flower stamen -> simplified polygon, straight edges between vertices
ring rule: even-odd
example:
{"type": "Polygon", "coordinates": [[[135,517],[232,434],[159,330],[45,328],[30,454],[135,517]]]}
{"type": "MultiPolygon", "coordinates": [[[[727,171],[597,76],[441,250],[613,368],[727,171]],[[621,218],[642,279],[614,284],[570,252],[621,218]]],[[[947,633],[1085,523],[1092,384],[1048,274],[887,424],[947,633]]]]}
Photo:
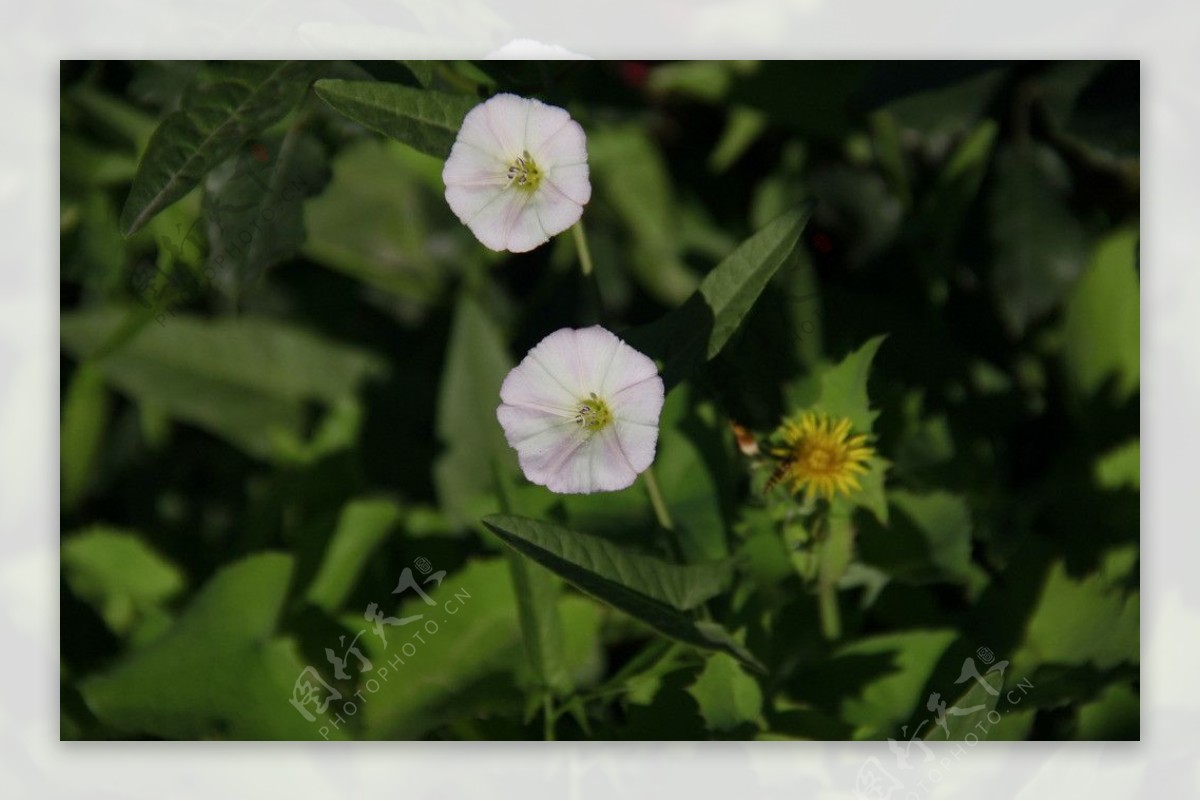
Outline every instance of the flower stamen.
{"type": "Polygon", "coordinates": [[[612,414],[608,406],[595,392],[591,392],[588,399],[581,400],[574,417],[575,422],[590,434],[595,434],[609,425],[613,419],[612,414]]]}
{"type": "Polygon", "coordinates": [[[526,150],[508,167],[507,174],[510,185],[516,186],[524,190],[531,192],[537,189],[542,178],[542,173],[528,151],[526,150]]]}

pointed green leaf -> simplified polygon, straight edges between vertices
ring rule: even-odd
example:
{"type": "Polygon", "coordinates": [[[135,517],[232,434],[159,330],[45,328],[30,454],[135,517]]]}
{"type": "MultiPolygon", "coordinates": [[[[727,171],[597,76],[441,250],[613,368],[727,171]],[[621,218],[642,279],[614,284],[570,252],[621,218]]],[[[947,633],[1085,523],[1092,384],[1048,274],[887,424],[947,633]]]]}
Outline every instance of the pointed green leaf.
{"type": "Polygon", "coordinates": [[[126,236],[132,235],[161,210],[185,195],[212,169],[223,161],[252,136],[281,119],[299,102],[316,72],[313,64],[293,62],[227,62],[206,69],[184,95],[179,109],[167,116],[154,132],[139,163],[135,179],[121,216],[121,231],[126,236]]]}
{"type": "Polygon", "coordinates": [[[692,609],[721,592],[731,578],[731,565],[726,561],[692,565],[677,565],[619,546],[599,537],[565,529],[552,524],[510,515],[492,515],[484,519],[485,524],[518,551],[562,574],[555,566],[587,572],[680,610],[692,609]]]}
{"type": "Polygon", "coordinates": [[[748,723],[755,723],[761,714],[763,697],[757,682],[745,672],[736,660],[724,653],[714,653],[707,657],[704,668],[695,682],[687,690],[697,701],[708,728],[715,731],[728,731],[748,723]]]}
{"type": "Polygon", "coordinates": [[[337,79],[325,79],[317,82],[314,87],[316,94],[338,112],[369,128],[406,144],[421,152],[444,159],[449,155],[464,117],[480,100],[469,96],[449,94],[427,89],[417,89],[396,84],[371,81],[352,81],[337,79]]]}
{"type": "Polygon", "coordinates": [[[236,297],[263,276],[268,269],[292,257],[304,241],[303,201],[323,188],[329,176],[323,149],[318,141],[309,135],[294,130],[284,137],[270,137],[210,172],[205,182],[204,207],[209,248],[209,266],[222,289],[236,297]]]}
{"type": "Polygon", "coordinates": [[[806,206],[785,212],[745,241],[703,279],[699,288],[684,305],[649,326],[630,332],[627,338],[638,349],[665,362],[664,381],[669,389],[702,363],[715,357],[734,334],[770,280],[790,256],[809,218],[811,209],[806,206]]]}
{"type": "Polygon", "coordinates": [[[603,539],[534,520],[508,515],[491,515],[482,520],[487,527],[513,549],[553,571],[578,588],[642,621],[665,635],[702,648],[725,651],[757,669],[760,664],[719,625],[706,621],[698,621],[685,613],[722,591],[731,574],[730,564],[676,565],[620,547],[603,539]]]}

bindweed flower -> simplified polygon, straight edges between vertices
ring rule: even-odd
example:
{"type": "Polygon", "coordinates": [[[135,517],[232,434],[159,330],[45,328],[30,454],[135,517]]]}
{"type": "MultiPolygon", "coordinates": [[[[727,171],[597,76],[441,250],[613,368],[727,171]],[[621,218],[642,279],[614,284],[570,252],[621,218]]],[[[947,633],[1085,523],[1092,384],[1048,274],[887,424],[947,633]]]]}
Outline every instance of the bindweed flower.
{"type": "Polygon", "coordinates": [[[496,251],[527,252],[577,223],[591,195],[585,135],[581,126],[563,109],[511,94],[499,94],[472,109],[465,117],[443,171],[447,201],[454,212],[485,246],[496,251]]]}
{"type": "Polygon", "coordinates": [[[780,462],[766,486],[767,491],[783,480],[794,495],[804,489],[808,501],[818,494],[829,502],[837,492],[848,494],[861,488],[856,476],[868,472],[864,463],[874,455],[874,449],[865,445],[867,438],[865,434],[851,435],[851,421],[844,417],[835,423],[824,413],[806,412],[797,420],[785,420],[774,436],[783,443],[770,449],[770,454],[780,462]]]}
{"type": "Polygon", "coordinates": [[[523,473],[531,481],[558,493],[587,493],[622,490],[653,463],[657,443],[659,418],[664,402],[664,386],[653,361],[604,328],[595,326],[582,329],[563,328],[548,335],[511,371],[503,382],[497,416],[510,445],[516,450],[523,473]]]}

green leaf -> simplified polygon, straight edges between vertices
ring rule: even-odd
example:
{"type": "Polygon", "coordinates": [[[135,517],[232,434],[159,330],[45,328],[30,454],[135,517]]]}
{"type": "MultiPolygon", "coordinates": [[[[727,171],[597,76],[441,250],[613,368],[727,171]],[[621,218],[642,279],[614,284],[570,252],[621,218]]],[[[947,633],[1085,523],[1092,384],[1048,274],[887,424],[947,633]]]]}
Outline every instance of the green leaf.
{"type": "Polygon", "coordinates": [[[1094,463],[1094,472],[1097,483],[1105,489],[1117,489],[1125,487],[1136,490],[1140,489],[1140,439],[1134,439],[1106,453],[1094,463]]]}
{"type": "Polygon", "coordinates": [[[1020,650],[1013,658],[1015,674],[1031,673],[1031,666],[1045,664],[1090,665],[1103,670],[1125,663],[1137,664],[1139,660],[1139,642],[1140,594],[1125,585],[1131,576],[1136,577],[1137,547],[1123,547],[1107,551],[1097,571],[1080,578],[1071,575],[1062,561],[1056,561],[1050,568],[1035,609],[1025,627],[1025,638],[1020,650]]]}
{"type": "Polygon", "coordinates": [[[428,304],[437,298],[448,279],[483,261],[477,241],[455,217],[444,200],[440,161],[388,140],[365,138],[352,143],[340,151],[333,162],[333,180],[322,193],[305,204],[306,254],[316,262],[415,303],[428,304]]]}
{"type": "Polygon", "coordinates": [[[485,526],[515,550],[553,571],[581,590],[631,615],[667,636],[701,648],[721,650],[758,669],[759,663],[723,629],[715,623],[695,620],[683,611],[694,608],[723,590],[731,575],[730,564],[674,565],[615,545],[605,540],[534,520],[507,515],[490,515],[483,520],[485,526]]]}
{"type": "Polygon", "coordinates": [[[1137,230],[1127,229],[1111,235],[1099,243],[1085,272],[1067,302],[1063,327],[1064,341],[1063,356],[1072,387],[1084,398],[1094,396],[1111,379],[1111,398],[1119,404],[1138,390],[1140,379],[1140,285],[1137,271],[1138,235],[1137,230]]]}
{"type": "Polygon", "coordinates": [[[665,362],[664,381],[668,387],[673,386],[702,363],[715,357],[734,334],[770,280],[790,256],[810,215],[810,208],[804,207],[785,212],[745,241],[703,279],[698,289],[683,306],[651,325],[629,333],[628,340],[638,349],[665,362]]]}
{"type": "Polygon", "coordinates": [[[121,231],[129,237],[161,210],[185,195],[212,169],[223,161],[252,136],[281,119],[299,102],[315,72],[314,64],[294,62],[226,62],[207,68],[185,93],[179,109],[167,116],[154,132],[139,163],[137,173],[121,216],[121,231]]]}
{"type": "Polygon", "coordinates": [[[317,82],[314,87],[316,94],[338,112],[376,131],[406,144],[423,153],[444,159],[449,155],[464,117],[480,100],[469,96],[448,94],[426,89],[417,89],[392,83],[325,79],[317,82]]]}
{"type": "MultiPolygon", "coordinates": [[[[937,723],[936,713],[931,718],[935,725],[928,730],[924,739],[928,741],[940,741],[963,742],[966,735],[973,732],[980,740],[988,740],[990,728],[987,724],[989,713],[995,709],[999,697],[989,692],[982,684],[976,682],[952,703],[948,703],[944,719],[945,729],[941,728],[937,723]]],[[[934,704],[945,703],[937,692],[929,699],[934,704]]]]}
{"type": "Polygon", "coordinates": [[[970,507],[961,496],[938,490],[920,494],[902,490],[893,490],[888,496],[899,515],[892,515],[888,528],[866,527],[860,540],[860,552],[865,561],[883,568],[893,578],[914,583],[949,581],[978,588],[987,578],[971,559],[973,526],[970,507]]]}
{"type": "Polygon", "coordinates": [[[990,234],[995,254],[992,270],[992,280],[1001,314],[1011,333],[1019,336],[1034,322],[1063,300],[1083,270],[1086,257],[1086,236],[1078,218],[1066,204],[1068,177],[1065,165],[1052,149],[1037,144],[1003,148],[996,157],[995,184],[990,200],[990,234]]]}
{"type": "Polygon", "coordinates": [[[834,419],[850,418],[853,431],[866,434],[873,430],[873,423],[879,412],[870,408],[870,401],[867,390],[872,363],[886,336],[881,335],[870,339],[856,351],[850,353],[839,363],[824,370],[820,382],[820,394],[813,406],[815,410],[824,412],[834,419]]]}
{"type": "Polygon", "coordinates": [[[618,585],[681,611],[693,609],[723,591],[731,577],[731,566],[726,561],[692,565],[677,565],[618,546],[600,537],[567,530],[552,524],[510,515],[491,515],[484,519],[485,525],[513,548],[578,585],[569,574],[574,572],[618,585]]]}
{"type": "Polygon", "coordinates": [[[513,364],[498,328],[478,301],[465,291],[460,297],[451,330],[438,398],[436,434],[447,449],[438,457],[433,469],[435,485],[444,508],[451,517],[461,523],[476,518],[476,498],[496,493],[496,469],[513,473],[518,469],[514,453],[509,447],[496,417],[500,387],[513,364]]]}
{"type": "Polygon", "coordinates": [[[100,371],[93,365],[85,362],[79,366],[71,380],[64,402],[60,441],[61,461],[62,501],[65,508],[71,509],[79,502],[93,477],[110,412],[111,402],[100,371]]]}
{"type": "Polygon", "coordinates": [[[284,137],[269,137],[210,172],[205,182],[204,202],[210,266],[223,289],[236,298],[265,274],[268,269],[292,257],[304,241],[303,203],[306,198],[317,193],[329,178],[323,148],[315,138],[293,129],[284,137]]]}
{"type": "MultiPolygon", "coordinates": [[[[294,685],[303,668],[294,642],[274,635],[292,572],[292,558],[278,553],[262,553],[245,558],[219,571],[198,593],[173,628],[159,638],[132,653],[108,671],[85,680],[80,688],[89,707],[99,720],[131,736],[144,735],[186,740],[212,739],[251,740],[284,739],[315,739],[320,736],[316,725],[305,720],[289,703],[294,685]]],[[[333,731],[332,737],[345,736],[333,731]]]]}
{"type": "MultiPolygon", "coordinates": [[[[276,453],[276,439],[283,436],[299,437],[303,430],[306,401],[318,401],[328,406],[356,393],[366,379],[382,375],[385,366],[375,357],[357,349],[330,342],[310,332],[270,320],[249,317],[208,321],[180,314],[166,319],[163,325],[147,326],[95,363],[110,385],[136,400],[154,404],[175,419],[188,422],[224,438],[251,455],[268,459],[276,453]]],[[[62,316],[60,331],[63,348],[78,358],[90,358],[121,327],[125,316],[115,309],[99,309],[62,316]]]]}
{"type": "Polygon", "coordinates": [[[507,554],[516,596],[526,654],[539,688],[564,693],[570,689],[564,650],[564,631],[558,608],[561,584],[557,576],[537,563],[523,558],[517,553],[511,552],[507,554]]]}
{"type": "Polygon", "coordinates": [[[401,509],[393,502],[385,499],[364,499],[349,502],[342,508],[335,531],[327,546],[318,571],[307,591],[306,598],[315,605],[330,612],[339,610],[352,590],[355,582],[364,564],[402,517],[401,509]]]}
{"type": "Polygon", "coordinates": [[[66,582],[74,593],[94,607],[111,630],[119,635],[127,635],[149,614],[180,592],[184,586],[184,577],[180,570],[153,550],[134,533],[97,526],[68,536],[62,544],[61,557],[66,582]]]}
{"type": "Polygon", "coordinates": [[[1074,739],[1086,741],[1139,740],[1141,706],[1139,692],[1124,684],[1113,684],[1106,687],[1099,699],[1079,706],[1077,728],[1074,734],[1074,739]]]}
{"type": "Polygon", "coordinates": [[[837,700],[841,719],[855,726],[854,739],[880,739],[897,736],[901,729],[924,704],[922,692],[941,656],[957,635],[950,628],[879,635],[862,639],[838,650],[835,659],[819,671],[811,670],[807,681],[819,682],[826,677],[824,670],[836,673],[824,690],[837,700]],[[878,664],[886,665],[881,671],[874,667],[869,675],[859,675],[863,669],[878,664]]]}
{"type": "MultiPolygon", "coordinates": [[[[371,662],[394,672],[363,705],[367,723],[366,732],[373,739],[416,739],[445,723],[460,718],[477,719],[497,710],[520,711],[522,702],[513,692],[513,675],[522,653],[518,614],[508,567],[503,559],[470,562],[466,567],[448,575],[437,587],[425,587],[433,605],[409,594],[394,614],[399,620],[423,614],[424,620],[403,627],[389,628],[386,648],[376,636],[365,640],[371,662]],[[433,634],[427,627],[428,620],[438,624],[433,634]]],[[[361,625],[361,616],[354,616],[354,627],[361,625]]]]}
{"type": "Polygon", "coordinates": [[[728,731],[745,724],[755,724],[761,714],[763,698],[758,683],[744,671],[736,660],[723,653],[714,653],[707,657],[704,668],[693,685],[686,691],[695,698],[708,728],[715,731],[728,731]]]}
{"type": "Polygon", "coordinates": [[[678,234],[681,224],[671,179],[662,155],[641,126],[631,124],[616,128],[603,129],[590,135],[588,145],[590,168],[599,189],[620,217],[631,238],[630,267],[636,279],[654,298],[671,307],[682,302],[696,289],[696,279],[682,262],[681,238],[678,234]]]}

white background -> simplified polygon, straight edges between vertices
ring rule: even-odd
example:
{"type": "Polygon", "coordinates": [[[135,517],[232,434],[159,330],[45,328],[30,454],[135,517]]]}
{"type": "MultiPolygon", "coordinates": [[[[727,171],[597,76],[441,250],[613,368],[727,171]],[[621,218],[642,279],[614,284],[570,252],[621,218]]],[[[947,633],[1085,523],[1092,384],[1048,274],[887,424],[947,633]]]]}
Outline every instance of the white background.
{"type": "MultiPolygon", "coordinates": [[[[1031,743],[979,745],[952,761],[928,791],[934,797],[1195,797],[1200,791],[1200,579],[1200,534],[1196,455],[1200,453],[1200,168],[1200,3],[1020,0],[986,3],[940,0],[877,3],[860,0],[610,0],[604,3],[461,0],[196,0],[192,2],[113,0],[6,1],[0,31],[0,348],[0,796],[268,797],[854,797],[857,771],[871,755],[894,766],[885,744],[431,744],[59,743],[58,738],[58,60],[82,58],[364,57],[479,57],[526,38],[600,58],[840,57],[1137,58],[1142,60],[1143,603],[1142,744],[1031,743]]],[[[504,51],[520,57],[526,45],[504,51]]]]}

